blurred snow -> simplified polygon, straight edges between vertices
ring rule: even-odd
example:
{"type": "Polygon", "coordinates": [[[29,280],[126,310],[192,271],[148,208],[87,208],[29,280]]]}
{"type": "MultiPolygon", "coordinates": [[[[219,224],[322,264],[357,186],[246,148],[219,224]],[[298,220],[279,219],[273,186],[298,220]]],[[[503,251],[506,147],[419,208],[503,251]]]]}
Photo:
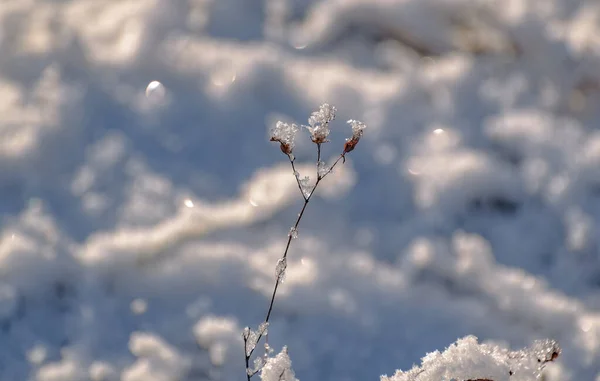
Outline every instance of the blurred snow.
{"type": "MultiPolygon", "coordinates": [[[[339,119],[331,123],[331,142],[324,146],[326,161],[338,154],[351,131],[344,121],[357,118],[370,126],[356,150],[322,183],[297,232],[269,329],[269,344],[280,354],[285,344],[299,380],[365,380],[408,369],[426,354],[468,335],[515,350],[543,337],[557,340],[564,351],[558,361],[546,368],[546,381],[592,380],[600,377],[600,208],[600,7],[595,1],[573,0],[262,0],[2,0],[0,10],[0,380],[88,380],[101,381],[232,380],[244,377],[242,326],[257,326],[263,318],[273,286],[275,267],[301,202],[294,176],[279,148],[267,139],[274,120],[300,124],[323,102],[336,106],[339,119]]],[[[298,136],[294,151],[301,176],[316,177],[314,146],[306,134],[298,136]]]]}

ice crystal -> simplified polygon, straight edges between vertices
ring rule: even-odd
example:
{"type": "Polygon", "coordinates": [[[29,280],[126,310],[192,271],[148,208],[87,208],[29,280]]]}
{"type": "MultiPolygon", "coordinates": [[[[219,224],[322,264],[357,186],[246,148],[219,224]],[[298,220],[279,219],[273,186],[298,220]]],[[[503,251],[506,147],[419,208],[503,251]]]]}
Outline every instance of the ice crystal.
{"type": "Polygon", "coordinates": [[[267,322],[263,322],[259,325],[258,330],[258,332],[260,336],[263,336],[268,334],[268,329],[269,323],[267,322]]]}
{"type": "Polygon", "coordinates": [[[246,369],[248,375],[252,376],[253,375],[260,371],[263,367],[266,361],[267,360],[263,357],[256,357],[253,361],[253,367],[249,368],[246,369]]]}
{"type": "Polygon", "coordinates": [[[247,327],[244,330],[243,336],[245,341],[245,344],[246,356],[250,356],[254,350],[257,344],[259,338],[259,334],[255,331],[252,330],[247,327]]]}
{"type": "Polygon", "coordinates": [[[266,355],[270,354],[274,352],[274,348],[273,350],[268,343],[265,343],[264,345],[265,349],[265,353],[266,355]]]}
{"type": "Polygon", "coordinates": [[[245,327],[242,336],[246,344],[246,355],[249,357],[254,350],[260,338],[268,334],[268,327],[270,323],[266,322],[261,323],[256,331],[252,330],[248,327],[245,327]]]}
{"type": "Polygon", "coordinates": [[[291,227],[289,233],[288,232],[288,237],[292,237],[290,238],[294,239],[298,238],[298,232],[296,227],[291,227]]]}
{"type": "Polygon", "coordinates": [[[271,136],[270,140],[275,141],[280,143],[282,152],[291,155],[292,152],[295,145],[295,137],[298,130],[298,125],[285,123],[278,121],[275,126],[271,131],[271,136]]]}
{"type": "Polygon", "coordinates": [[[347,123],[351,125],[352,131],[352,138],[359,139],[362,137],[364,130],[366,126],[363,122],[356,120],[352,120],[352,119],[347,121],[347,123]]]}
{"type": "Polygon", "coordinates": [[[303,179],[299,179],[299,181],[300,187],[304,196],[305,197],[309,197],[311,194],[312,190],[310,184],[310,178],[307,176],[306,175],[303,179]]]}
{"type": "Polygon", "coordinates": [[[328,173],[329,169],[329,168],[324,161],[319,161],[317,164],[317,169],[318,177],[321,178],[325,176],[328,173]]]}
{"type": "Polygon", "coordinates": [[[277,263],[276,268],[276,273],[277,281],[281,283],[283,283],[285,277],[285,273],[287,266],[287,262],[286,258],[280,258],[277,263]]]}
{"type": "Polygon", "coordinates": [[[312,113],[308,120],[309,126],[304,126],[310,132],[312,141],[319,144],[323,143],[328,142],[328,137],[330,132],[329,127],[329,123],[335,119],[336,109],[335,107],[328,104],[324,104],[320,106],[318,111],[312,113]]]}
{"type": "Polygon", "coordinates": [[[318,125],[323,125],[327,124],[335,119],[337,108],[326,103],[321,105],[318,111],[312,113],[309,119],[309,124],[312,128],[318,125]]]}

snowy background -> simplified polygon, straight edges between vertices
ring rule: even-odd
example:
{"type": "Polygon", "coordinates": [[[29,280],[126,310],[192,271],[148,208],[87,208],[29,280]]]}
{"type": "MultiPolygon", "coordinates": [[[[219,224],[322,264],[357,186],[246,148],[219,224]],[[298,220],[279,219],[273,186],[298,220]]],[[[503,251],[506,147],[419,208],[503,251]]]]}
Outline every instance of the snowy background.
{"type": "MultiPolygon", "coordinates": [[[[558,362],[547,369],[546,381],[600,380],[600,101],[600,3],[592,0],[6,0],[0,1],[0,379],[8,381],[175,381],[244,379],[242,327],[261,323],[270,297],[276,263],[302,200],[285,157],[267,135],[276,120],[305,124],[310,112],[326,101],[339,109],[325,157],[339,153],[351,118],[363,120],[370,127],[345,164],[328,177],[309,206],[289,255],[287,279],[278,295],[268,340],[277,351],[287,344],[299,380],[372,380],[419,362],[422,356],[469,334],[516,349],[540,338],[555,338],[564,350],[558,362]]],[[[302,174],[314,175],[315,147],[304,134],[295,150],[302,174]]]]}

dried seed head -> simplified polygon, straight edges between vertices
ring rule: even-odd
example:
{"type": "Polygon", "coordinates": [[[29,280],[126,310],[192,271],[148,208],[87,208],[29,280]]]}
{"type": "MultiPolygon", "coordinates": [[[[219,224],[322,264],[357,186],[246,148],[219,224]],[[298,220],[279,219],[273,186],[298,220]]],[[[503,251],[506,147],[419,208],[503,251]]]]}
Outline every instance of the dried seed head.
{"type": "Polygon", "coordinates": [[[352,131],[352,136],[345,141],[343,153],[345,154],[352,151],[358,143],[363,134],[364,130],[367,126],[365,124],[359,121],[355,120],[348,120],[347,123],[351,125],[352,131]]]}
{"type": "Polygon", "coordinates": [[[313,112],[308,120],[309,126],[303,126],[311,133],[311,139],[314,143],[319,144],[325,143],[329,141],[328,138],[330,132],[329,127],[329,123],[335,119],[336,108],[326,103],[321,105],[318,111],[313,112]]]}
{"type": "Polygon", "coordinates": [[[325,103],[320,106],[318,111],[313,112],[309,118],[308,122],[311,127],[314,127],[320,125],[325,125],[329,123],[335,119],[336,114],[337,110],[335,107],[325,103]]]}
{"type": "Polygon", "coordinates": [[[280,148],[283,153],[287,155],[291,155],[295,144],[295,137],[298,130],[298,126],[294,124],[289,124],[279,121],[276,125],[271,131],[271,136],[270,141],[275,141],[280,143],[280,148]]]}

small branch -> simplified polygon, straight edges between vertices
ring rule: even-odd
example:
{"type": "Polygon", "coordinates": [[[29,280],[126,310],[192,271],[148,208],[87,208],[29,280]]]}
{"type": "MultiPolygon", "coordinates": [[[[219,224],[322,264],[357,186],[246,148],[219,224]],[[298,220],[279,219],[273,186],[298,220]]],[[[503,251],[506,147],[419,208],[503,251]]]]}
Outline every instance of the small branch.
{"type": "MultiPolygon", "coordinates": [[[[307,207],[320,182],[329,174],[344,156],[344,154],[341,154],[334,163],[324,175],[318,178],[310,193],[306,198],[299,183],[298,184],[301,192],[304,198],[304,203],[293,227],[296,231],[307,207]]],[[[281,283],[279,278],[277,277],[271,297],[268,310],[264,322],[268,323],[272,312],[277,291],[280,283],[281,283]]],[[[283,255],[282,259],[286,260],[293,237],[289,235],[283,255]]],[[[254,347],[246,357],[246,368],[248,368],[249,363],[249,359],[252,355],[256,347],[254,347]]],[[[297,178],[294,164],[294,160],[290,160],[294,174],[297,178]]],[[[263,336],[260,332],[256,342],[258,344],[263,336]]]]}
{"type": "Polygon", "coordinates": [[[319,164],[321,160],[321,143],[317,143],[317,177],[321,177],[320,176],[318,172],[319,172],[319,164]]]}
{"type": "MultiPolygon", "coordinates": [[[[277,278],[274,287],[266,317],[264,321],[268,324],[272,312],[276,294],[278,289],[279,284],[281,283],[279,278],[277,278]]],[[[310,195],[304,199],[304,204],[298,216],[294,225],[294,227],[296,230],[300,222],[312,195],[318,184],[318,180],[313,188],[310,195]]],[[[291,234],[288,238],[283,256],[281,258],[286,259],[288,254],[292,239],[291,234]]],[[[258,344],[263,335],[259,334],[257,341],[258,344]]],[[[253,348],[248,356],[248,358],[253,354],[254,350],[253,348]]]]}
{"type": "Polygon", "coordinates": [[[321,145],[319,142],[317,145],[317,165],[320,162],[321,158],[321,145]]]}
{"type": "Polygon", "coordinates": [[[247,346],[248,337],[246,336],[244,336],[244,345],[245,363],[246,369],[247,381],[250,381],[252,376],[253,375],[250,375],[248,371],[249,367],[249,362],[250,356],[248,355],[247,346]]]}
{"type": "Polygon", "coordinates": [[[321,175],[321,180],[326,177],[329,173],[331,173],[340,160],[340,159],[344,159],[343,162],[344,164],[345,162],[345,155],[343,152],[336,160],[334,163],[322,177],[321,175]]]}
{"type": "Polygon", "coordinates": [[[294,176],[296,180],[298,187],[303,198],[306,202],[306,196],[305,196],[301,186],[298,172],[296,170],[294,162],[295,162],[295,158],[293,158],[288,155],[293,171],[294,176]]]}

